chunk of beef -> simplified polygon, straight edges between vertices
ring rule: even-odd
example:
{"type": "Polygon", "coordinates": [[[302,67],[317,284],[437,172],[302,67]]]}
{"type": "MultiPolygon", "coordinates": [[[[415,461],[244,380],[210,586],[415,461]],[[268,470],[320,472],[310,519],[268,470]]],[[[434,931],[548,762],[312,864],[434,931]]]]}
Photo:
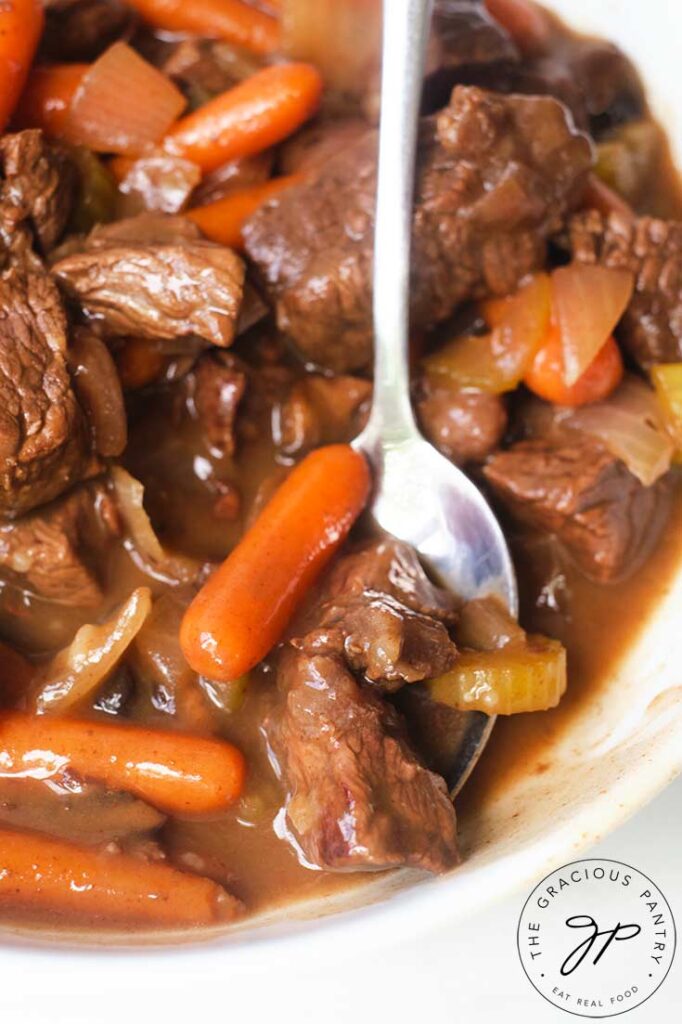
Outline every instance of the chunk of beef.
{"type": "Polygon", "coordinates": [[[194,232],[176,223],[183,218],[168,218],[165,222],[160,216],[144,215],[105,230],[94,231],[80,252],[62,253],[53,266],[53,271],[69,296],[79,303],[85,315],[107,336],[134,336],[167,340],[198,338],[209,344],[226,347],[232,343],[239,315],[244,281],[243,261],[230,249],[193,236],[194,232]]]}
{"type": "Polygon", "coordinates": [[[660,514],[665,483],[646,488],[633,476],[622,462],[614,457],[596,440],[576,435],[561,441],[533,440],[521,441],[493,456],[483,471],[495,494],[509,509],[513,516],[535,528],[555,534],[584,572],[600,582],[621,578],[637,566],[656,539],[662,519],[660,514]]]}
{"type": "Polygon", "coordinates": [[[582,263],[598,263],[608,267],[625,267],[635,274],[635,292],[621,323],[620,336],[626,347],[641,366],[646,369],[657,363],[682,360],[682,223],[645,217],[633,219],[614,213],[606,218],[596,211],[587,211],[573,217],[570,224],[570,240],[573,258],[582,263]]]}
{"type": "Polygon", "coordinates": [[[386,538],[366,545],[338,560],[325,581],[321,601],[332,606],[341,602],[361,600],[364,595],[375,593],[386,594],[407,608],[446,623],[452,623],[456,616],[455,600],[449,592],[435,585],[428,578],[414,549],[401,541],[386,538]]]}
{"type": "Polygon", "coordinates": [[[443,780],[425,769],[409,745],[400,716],[380,695],[378,685],[358,684],[348,667],[389,691],[403,682],[427,678],[451,665],[456,651],[443,624],[454,617],[452,597],[430,584],[413,550],[398,541],[389,540],[372,543],[341,559],[327,576],[317,600],[299,620],[301,635],[284,648],[277,667],[279,698],[263,726],[268,745],[287,789],[286,818],[288,834],[308,862],[327,869],[382,868],[405,864],[440,872],[457,861],[455,817],[443,780]]]}
{"type": "Polygon", "coordinates": [[[307,862],[325,869],[377,869],[408,865],[441,872],[458,862],[455,813],[442,779],[424,768],[406,741],[401,721],[392,707],[371,691],[358,685],[339,655],[311,654],[289,648],[282,655],[278,669],[280,704],[264,723],[264,733],[287,788],[286,823],[288,834],[307,862]]]}
{"type": "Polygon", "coordinates": [[[324,444],[348,442],[361,432],[367,420],[372,390],[371,382],[361,378],[345,375],[333,377],[308,374],[294,383],[285,401],[277,407],[277,414],[274,420],[276,445],[286,454],[293,455],[324,444]]]}
{"type": "Polygon", "coordinates": [[[10,236],[22,222],[29,225],[42,249],[49,249],[57,242],[69,218],[76,186],[76,170],[61,147],[47,142],[40,130],[27,130],[14,134],[6,134],[0,138],[0,166],[2,171],[0,183],[0,218],[4,232],[10,236]]]}
{"type": "Polygon", "coordinates": [[[236,450],[235,424],[238,408],[247,384],[245,368],[238,359],[227,353],[205,353],[197,362],[193,370],[185,379],[184,385],[190,410],[193,416],[200,421],[208,444],[219,451],[232,456],[236,450]]]}
{"type": "MultiPolygon", "coordinates": [[[[574,131],[563,107],[550,98],[496,96],[475,88],[456,87],[449,108],[423,126],[413,228],[412,322],[416,328],[427,328],[448,315],[466,298],[511,292],[525,274],[545,263],[545,237],[557,230],[581,187],[592,159],[589,140],[574,131]]],[[[247,252],[259,268],[275,302],[279,327],[292,336],[306,358],[340,372],[368,365],[371,357],[371,269],[376,179],[376,135],[372,132],[328,163],[313,180],[290,189],[261,208],[244,227],[247,252]]]]}
{"type": "Polygon", "coordinates": [[[434,0],[432,35],[427,62],[427,74],[432,68],[457,67],[513,61],[518,60],[518,51],[507,31],[489,14],[483,0],[434,0]]]}
{"type": "Polygon", "coordinates": [[[130,8],[120,0],[43,0],[46,10],[46,22],[41,48],[42,55],[50,59],[60,61],[88,61],[94,59],[112,43],[129,31],[133,22],[130,8]]]}
{"type": "MultiPolygon", "coordinates": [[[[431,113],[447,104],[451,91],[455,84],[469,84],[481,75],[487,77],[491,88],[495,88],[498,72],[518,65],[519,53],[508,32],[490,15],[483,0],[435,0],[425,62],[425,77],[422,98],[422,113],[431,113]]],[[[363,113],[373,123],[379,122],[381,104],[380,68],[376,67],[370,75],[370,82],[363,99],[363,113]]]]}
{"type": "Polygon", "coordinates": [[[556,41],[550,52],[531,55],[516,63],[483,64],[466,68],[465,81],[505,93],[554,96],[568,107],[577,126],[598,136],[606,131],[630,120],[642,117],[646,110],[645,98],[639,77],[631,61],[616,47],[607,42],[576,37],[563,37],[556,41]]]}
{"type": "Polygon", "coordinates": [[[112,498],[100,482],[75,489],[46,507],[13,522],[0,523],[0,577],[21,589],[44,599],[68,606],[97,607],[103,598],[100,578],[102,559],[119,532],[118,519],[112,498]]]}
{"type": "Polygon", "coordinates": [[[456,649],[444,624],[453,618],[453,606],[449,595],[435,587],[427,578],[413,550],[398,541],[387,540],[368,545],[340,560],[330,574],[315,608],[310,630],[292,641],[293,645],[307,652],[343,655],[352,669],[387,690],[438,675],[452,667],[456,656],[456,649]]]}
{"type": "Polygon", "coordinates": [[[333,119],[319,118],[308,125],[292,137],[281,147],[278,160],[280,169],[283,174],[310,172],[318,169],[348,146],[353,145],[370,131],[368,123],[358,116],[333,119]]]}
{"type": "Polygon", "coordinates": [[[0,516],[15,516],[52,499],[93,469],[89,441],[84,417],[74,395],[66,363],[66,320],[55,284],[35,260],[27,259],[23,266],[14,261],[0,275],[0,516]]]}
{"type": "MultiPolygon", "coordinates": [[[[179,216],[166,216],[160,213],[148,212],[110,223],[96,225],[88,235],[86,245],[88,251],[126,245],[154,246],[159,245],[187,244],[201,240],[202,236],[198,227],[186,218],[179,216]]],[[[83,246],[81,240],[76,240],[76,244],[83,246]]]]}
{"type": "Polygon", "coordinates": [[[417,386],[417,413],[423,434],[448,458],[460,466],[472,462],[483,462],[499,445],[507,426],[507,414],[504,402],[501,396],[488,393],[461,389],[446,379],[431,375],[423,375],[417,386]]]}

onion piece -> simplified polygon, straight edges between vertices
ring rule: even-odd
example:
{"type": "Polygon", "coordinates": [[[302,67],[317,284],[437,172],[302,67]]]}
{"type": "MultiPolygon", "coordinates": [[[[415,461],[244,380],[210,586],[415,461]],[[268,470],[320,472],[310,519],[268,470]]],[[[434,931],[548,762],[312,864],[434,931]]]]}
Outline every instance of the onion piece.
{"type": "Polygon", "coordinates": [[[141,555],[155,563],[163,563],[166,559],[166,555],[155,533],[143,503],[144,493],[144,486],[124,469],[118,465],[111,468],[111,476],[120,513],[127,530],[134,545],[141,555]]]}
{"type": "Polygon", "coordinates": [[[380,0],[282,0],[282,12],[283,50],[288,57],[313,63],[321,73],[327,86],[353,95],[360,95],[365,91],[369,77],[379,64],[382,4],[380,0]]]}
{"type": "Polygon", "coordinates": [[[675,443],[678,453],[682,452],[682,362],[676,363],[660,364],[653,367],[651,371],[652,379],[668,430],[675,443]]]}
{"type": "Polygon", "coordinates": [[[554,271],[551,277],[553,314],[560,330],[563,350],[564,382],[568,387],[574,385],[593,361],[613,331],[628,305],[634,286],[634,275],[625,268],[612,268],[574,263],[554,271]]]}
{"type": "Polygon", "coordinates": [[[61,713],[92,694],[114,669],[145,621],[151,609],[151,594],[149,588],[141,587],[136,589],[110,619],[99,625],[84,625],[79,629],[70,645],[56,655],[45,669],[39,674],[37,682],[39,687],[34,699],[36,713],[61,713]]]}
{"type": "Polygon", "coordinates": [[[126,43],[116,42],[91,65],[74,95],[68,120],[68,137],[70,141],[84,145],[97,152],[114,153],[131,156],[139,156],[160,140],[186,106],[186,100],[178,88],[160,71],[146,61],[126,43]]]}
{"type": "Polygon", "coordinates": [[[195,560],[185,556],[172,554],[165,551],[156,534],[144,506],[144,486],[120,466],[113,466],[110,472],[119,512],[129,536],[130,548],[140,567],[150,575],[169,584],[196,580],[201,567],[195,560]]]}
{"type": "Polygon", "coordinates": [[[501,393],[514,390],[521,381],[541,343],[545,339],[550,323],[550,288],[548,275],[541,273],[530,278],[514,295],[482,304],[482,313],[493,330],[485,336],[468,336],[457,338],[423,361],[427,372],[448,377],[460,387],[495,393],[501,393]]]}
{"type": "Polygon", "coordinates": [[[674,452],[674,444],[668,433],[656,395],[646,383],[634,377],[627,377],[619,387],[607,400],[582,407],[564,420],[565,425],[582,431],[600,439],[612,454],[623,461],[631,472],[646,486],[652,486],[670,467],[674,452]]]}

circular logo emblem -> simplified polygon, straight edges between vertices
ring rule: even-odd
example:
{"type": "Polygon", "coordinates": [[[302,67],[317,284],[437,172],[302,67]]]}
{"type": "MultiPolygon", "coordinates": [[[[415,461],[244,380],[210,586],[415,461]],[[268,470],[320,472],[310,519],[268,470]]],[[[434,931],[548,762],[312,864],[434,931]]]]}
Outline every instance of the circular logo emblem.
{"type": "Polygon", "coordinates": [[[652,995],[663,982],[671,966],[675,951],[676,929],[670,906],[661,891],[646,875],[628,865],[613,860],[588,859],[568,864],[551,873],[538,884],[526,901],[520,917],[517,934],[518,950],[525,973],[536,990],[552,1004],[574,1015],[593,1018],[616,1016],[637,1007],[652,995]]]}

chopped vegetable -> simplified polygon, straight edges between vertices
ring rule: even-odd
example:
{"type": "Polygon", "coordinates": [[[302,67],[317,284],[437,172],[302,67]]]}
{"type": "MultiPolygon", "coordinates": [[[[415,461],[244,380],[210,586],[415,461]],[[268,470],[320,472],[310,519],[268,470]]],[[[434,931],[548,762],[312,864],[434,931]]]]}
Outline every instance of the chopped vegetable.
{"type": "Polygon", "coordinates": [[[284,0],[282,7],[283,50],[293,59],[309,61],[318,67],[328,87],[359,96],[366,89],[368,77],[379,66],[381,37],[382,8],[381,0],[284,0]]]}
{"type": "Polygon", "coordinates": [[[310,64],[292,63],[268,67],[210,101],[194,112],[181,119],[167,135],[165,144],[168,151],[195,162],[206,173],[231,160],[255,154],[285,139],[314,114],[319,104],[322,90],[322,81],[318,71],[310,64]]]}
{"type": "Polygon", "coordinates": [[[525,646],[510,645],[499,650],[461,653],[451,671],[425,684],[433,699],[461,711],[481,711],[489,715],[506,715],[545,710],[557,705],[567,686],[566,651],[558,641],[530,636],[525,646]]]}
{"type": "Polygon", "coordinates": [[[513,296],[483,303],[482,311],[492,331],[484,336],[467,336],[454,339],[423,361],[427,372],[448,377],[460,387],[498,393],[514,390],[523,378],[538,348],[547,334],[550,320],[550,289],[548,275],[541,273],[532,276],[513,296]]]}
{"type": "Polygon", "coordinates": [[[188,663],[200,674],[216,681],[232,681],[252,669],[278,642],[297,607],[347,535],[368,498],[370,480],[366,460],[347,445],[333,445],[311,452],[288,476],[221,567],[209,578],[188,609],[181,628],[181,644],[188,663]]]}
{"type": "Polygon", "coordinates": [[[97,224],[106,223],[112,220],[117,212],[118,192],[115,181],[107,167],[90,149],[82,146],[70,146],[69,151],[72,160],[79,172],[79,188],[69,224],[70,230],[76,233],[87,233],[97,224]]]}
{"type": "Polygon", "coordinates": [[[570,387],[565,384],[565,378],[562,337],[558,327],[552,326],[546,341],[536,354],[524,378],[524,382],[528,388],[541,398],[559,405],[578,406],[602,400],[614,391],[622,379],[624,370],[622,356],[615,340],[611,336],[598,352],[594,360],[577,381],[570,387]]]}
{"type": "Polygon", "coordinates": [[[69,647],[59,652],[44,669],[40,670],[36,679],[37,691],[34,697],[34,707],[38,713],[62,713],[87,697],[91,697],[117,665],[143,624],[151,609],[151,594],[146,587],[135,589],[128,599],[107,621],[98,625],[84,625],[78,631],[69,647]]]}
{"type": "Polygon", "coordinates": [[[678,453],[682,451],[682,362],[676,363],[661,364],[654,366],[651,371],[652,378],[668,429],[675,443],[678,453]]]}
{"type": "Polygon", "coordinates": [[[72,63],[33,67],[15,113],[13,121],[17,128],[41,128],[51,137],[63,139],[68,138],[68,126],[71,102],[90,65],[86,64],[72,63]]]}
{"type": "Polygon", "coordinates": [[[99,152],[138,156],[161,139],[186,106],[186,101],[179,89],[163,73],[146,61],[126,43],[116,42],[90,66],[72,98],[67,126],[68,138],[99,152]]]}
{"type": "Polygon", "coordinates": [[[43,7],[40,0],[13,0],[0,4],[0,131],[4,130],[16,106],[26,81],[42,32],[44,20],[43,7]]]}
{"type": "Polygon", "coordinates": [[[613,455],[621,459],[645,486],[650,486],[669,469],[674,451],[674,444],[666,429],[661,408],[654,392],[643,380],[629,376],[606,401],[596,403],[573,413],[566,423],[600,439],[613,455]]]}
{"type": "Polygon", "coordinates": [[[137,10],[147,22],[156,28],[173,32],[190,33],[211,38],[220,38],[256,53],[267,54],[277,49],[280,41],[279,23],[275,18],[239,0],[128,0],[130,6],[137,10]]]}
{"type": "Polygon", "coordinates": [[[199,227],[207,238],[238,250],[243,247],[242,228],[247,219],[265,202],[282,191],[304,180],[302,175],[290,175],[277,178],[240,190],[214,202],[189,210],[186,215],[190,219],[199,227]]]}
{"type": "Polygon", "coordinates": [[[108,852],[98,852],[59,840],[46,838],[35,834],[0,830],[3,869],[0,873],[0,907],[38,911],[61,915],[82,915],[88,918],[125,924],[131,922],[171,926],[212,924],[236,916],[240,906],[224,889],[208,879],[181,872],[161,863],[145,861],[137,856],[108,852]]]}
{"type": "Polygon", "coordinates": [[[553,314],[560,331],[563,349],[564,383],[570,389],[591,365],[613,331],[628,305],[634,288],[634,275],[626,269],[574,263],[555,270],[551,276],[553,314]]]}
{"type": "Polygon", "coordinates": [[[143,504],[144,494],[144,486],[120,466],[112,466],[111,475],[121,515],[136,549],[153,563],[161,564],[166,560],[166,555],[154,531],[143,504]]]}
{"type": "Polygon", "coordinates": [[[223,682],[200,678],[199,684],[212,704],[221,711],[231,715],[239,710],[244,701],[249,680],[248,673],[237,679],[223,682]]]}
{"type": "Polygon", "coordinates": [[[227,742],[179,733],[99,721],[83,721],[57,716],[36,716],[15,712],[1,712],[0,717],[0,746],[3,752],[2,771],[4,775],[46,779],[69,768],[84,778],[104,783],[110,788],[127,791],[167,813],[185,815],[217,813],[231,804],[241,794],[245,772],[244,759],[240,752],[227,742]]]}

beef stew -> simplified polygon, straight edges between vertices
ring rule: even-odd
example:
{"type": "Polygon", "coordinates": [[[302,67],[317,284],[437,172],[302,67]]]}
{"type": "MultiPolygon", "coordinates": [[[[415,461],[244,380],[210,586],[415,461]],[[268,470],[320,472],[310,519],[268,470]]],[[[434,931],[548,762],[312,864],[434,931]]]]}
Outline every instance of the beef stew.
{"type": "MultiPolygon", "coordinates": [[[[500,714],[506,721],[479,769],[484,782],[508,765],[512,719],[556,707],[579,664],[584,685],[607,663],[594,652],[594,629],[608,626],[613,648],[624,608],[644,614],[678,537],[682,439],[681,194],[636,71],[613,45],[576,36],[529,0],[437,0],[426,67],[414,212],[411,302],[414,406],[424,435],[489,494],[514,551],[522,598],[519,623],[491,597],[465,603],[430,579],[413,551],[389,537],[369,536],[361,515],[372,486],[364,459],[349,446],[366,421],[372,389],[371,269],[375,187],[379,0],[368,5],[366,47],[343,50],[344,5],[283,0],[284,26],[264,1],[210,23],[202,6],[139,0],[55,0],[16,0],[0,13],[18,42],[0,63],[20,62],[22,93],[6,100],[0,143],[0,451],[0,922],[42,928],[199,933],[297,899],[360,883],[368,872],[407,867],[438,874],[461,862],[449,773],[466,714],[500,714]],[[121,104],[120,89],[145,91],[139,103],[121,104]]],[[[477,800],[476,772],[464,800],[477,800]]]]}

